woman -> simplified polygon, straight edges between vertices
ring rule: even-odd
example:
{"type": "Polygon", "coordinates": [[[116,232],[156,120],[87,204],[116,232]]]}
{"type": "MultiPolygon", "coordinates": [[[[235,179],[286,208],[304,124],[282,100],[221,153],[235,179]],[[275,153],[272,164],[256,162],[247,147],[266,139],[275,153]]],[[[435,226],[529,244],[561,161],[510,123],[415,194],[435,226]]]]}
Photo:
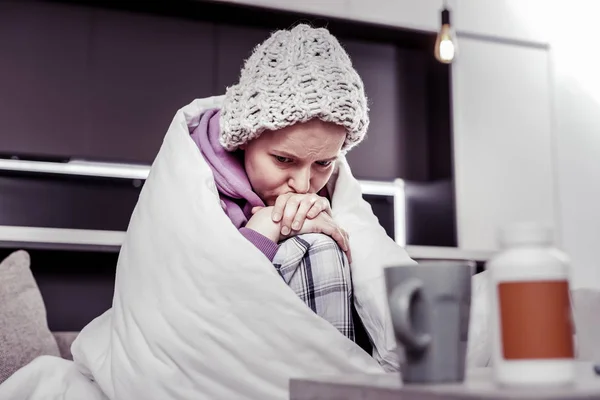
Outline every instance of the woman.
{"type": "MultiPolygon", "coordinates": [[[[299,25],[291,30],[277,32],[255,49],[243,68],[239,83],[228,89],[224,98],[197,99],[177,112],[166,135],[131,218],[117,266],[113,306],[83,329],[71,347],[74,361],[43,357],[29,364],[0,386],[0,398],[129,399],[289,399],[290,379],[309,376],[367,374],[398,370],[400,364],[385,292],[383,266],[414,264],[405,251],[389,238],[361,194],[360,188],[344,159],[336,159],[363,139],[368,126],[367,104],[361,80],[338,41],[325,30],[299,25]],[[368,353],[354,342],[353,305],[373,347],[368,353]],[[349,265],[351,240],[353,249],[352,280],[349,265]],[[349,238],[335,218],[343,222],[353,237],[349,238]]],[[[484,327],[476,334],[474,343],[488,336],[484,327]]]]}
{"type": "MultiPolygon", "coordinates": [[[[224,98],[197,99],[177,112],[157,156],[134,211],[118,260],[113,306],[83,329],[71,347],[74,361],[43,357],[29,364],[0,386],[0,398],[131,399],[289,399],[290,379],[309,376],[371,374],[399,370],[400,362],[385,293],[383,266],[414,264],[405,251],[389,238],[362,197],[359,186],[344,159],[335,160],[363,139],[368,125],[367,104],[361,80],[340,44],[326,30],[300,25],[291,30],[277,32],[255,50],[245,64],[238,84],[228,89],[224,98]],[[368,353],[354,342],[353,305],[373,347],[368,353]],[[348,261],[351,257],[349,240],[353,248],[352,281],[348,261]],[[353,237],[349,238],[335,218],[344,223],[353,237]]],[[[471,344],[489,336],[484,323],[479,323],[471,344]]],[[[486,305],[483,291],[474,304],[486,305]]],[[[485,321],[483,310],[477,320],[485,321]]]]}
{"type": "Polygon", "coordinates": [[[336,159],[363,139],[369,124],[367,101],[361,79],[352,66],[351,60],[336,38],[325,29],[299,25],[288,31],[278,31],[256,48],[242,69],[239,83],[227,89],[222,108],[206,111],[192,136],[213,171],[224,210],[238,230],[271,260],[285,280],[313,311],[330,322],[349,338],[354,339],[352,312],[352,288],[349,265],[351,258],[348,235],[332,216],[325,186],[334,171],[336,159]],[[287,263],[295,256],[279,245],[290,238],[303,252],[303,262],[287,263]],[[318,232],[321,236],[299,236],[318,232]]]}

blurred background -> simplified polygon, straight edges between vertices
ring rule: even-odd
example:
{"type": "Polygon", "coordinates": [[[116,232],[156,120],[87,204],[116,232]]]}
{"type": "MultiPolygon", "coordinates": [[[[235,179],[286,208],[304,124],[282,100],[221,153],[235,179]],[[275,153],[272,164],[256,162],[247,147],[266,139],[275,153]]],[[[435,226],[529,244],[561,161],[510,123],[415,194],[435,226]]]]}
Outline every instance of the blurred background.
{"type": "Polygon", "coordinates": [[[21,247],[32,255],[32,269],[44,296],[51,330],[78,330],[111,305],[118,250],[148,169],[177,110],[197,98],[223,94],[226,88],[236,82],[245,57],[273,31],[303,22],[328,28],[344,44],[364,82],[370,104],[371,124],[366,141],[348,154],[353,173],[364,184],[365,196],[389,234],[417,260],[437,259],[468,260],[479,270],[498,247],[495,234],[500,227],[515,221],[535,221],[553,226],[557,245],[572,257],[574,287],[600,288],[600,270],[596,253],[600,238],[600,58],[597,54],[595,17],[600,11],[600,3],[592,0],[354,0],[108,1],[0,1],[0,258],[21,247]]]}

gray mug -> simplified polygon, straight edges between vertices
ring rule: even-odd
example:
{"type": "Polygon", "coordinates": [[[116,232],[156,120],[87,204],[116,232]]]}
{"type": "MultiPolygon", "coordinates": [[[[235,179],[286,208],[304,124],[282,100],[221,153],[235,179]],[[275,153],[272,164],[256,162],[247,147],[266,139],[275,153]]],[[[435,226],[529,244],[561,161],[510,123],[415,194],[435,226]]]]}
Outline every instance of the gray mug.
{"type": "Polygon", "coordinates": [[[403,345],[405,357],[401,367],[403,383],[427,383],[460,382],[464,381],[470,313],[472,266],[465,262],[423,262],[418,265],[386,267],[385,274],[388,302],[397,341],[403,345]]]}

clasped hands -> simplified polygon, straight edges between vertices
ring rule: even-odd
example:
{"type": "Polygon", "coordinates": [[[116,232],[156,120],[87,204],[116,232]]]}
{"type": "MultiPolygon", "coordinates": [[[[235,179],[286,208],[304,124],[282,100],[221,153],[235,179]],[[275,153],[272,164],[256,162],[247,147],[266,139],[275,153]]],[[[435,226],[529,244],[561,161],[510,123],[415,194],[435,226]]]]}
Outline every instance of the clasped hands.
{"type": "Polygon", "coordinates": [[[290,237],[306,233],[321,233],[332,237],[346,254],[350,263],[351,257],[348,234],[332,219],[330,203],[327,199],[316,194],[300,194],[288,193],[278,197],[274,206],[262,207],[254,207],[252,211],[253,215],[245,226],[259,233],[277,243],[290,237]]]}

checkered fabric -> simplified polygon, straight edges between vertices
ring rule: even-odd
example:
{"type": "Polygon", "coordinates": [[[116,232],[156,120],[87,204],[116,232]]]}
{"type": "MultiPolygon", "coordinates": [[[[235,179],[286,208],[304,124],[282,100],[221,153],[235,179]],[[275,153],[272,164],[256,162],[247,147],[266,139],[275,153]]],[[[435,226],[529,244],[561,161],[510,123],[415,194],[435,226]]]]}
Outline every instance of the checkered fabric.
{"type": "Polygon", "coordinates": [[[352,317],[352,285],[350,269],[347,258],[333,239],[322,234],[303,234],[289,239],[281,244],[272,262],[284,280],[305,303],[311,309],[318,315],[329,322],[343,334],[354,341],[354,325],[352,317]]]}

